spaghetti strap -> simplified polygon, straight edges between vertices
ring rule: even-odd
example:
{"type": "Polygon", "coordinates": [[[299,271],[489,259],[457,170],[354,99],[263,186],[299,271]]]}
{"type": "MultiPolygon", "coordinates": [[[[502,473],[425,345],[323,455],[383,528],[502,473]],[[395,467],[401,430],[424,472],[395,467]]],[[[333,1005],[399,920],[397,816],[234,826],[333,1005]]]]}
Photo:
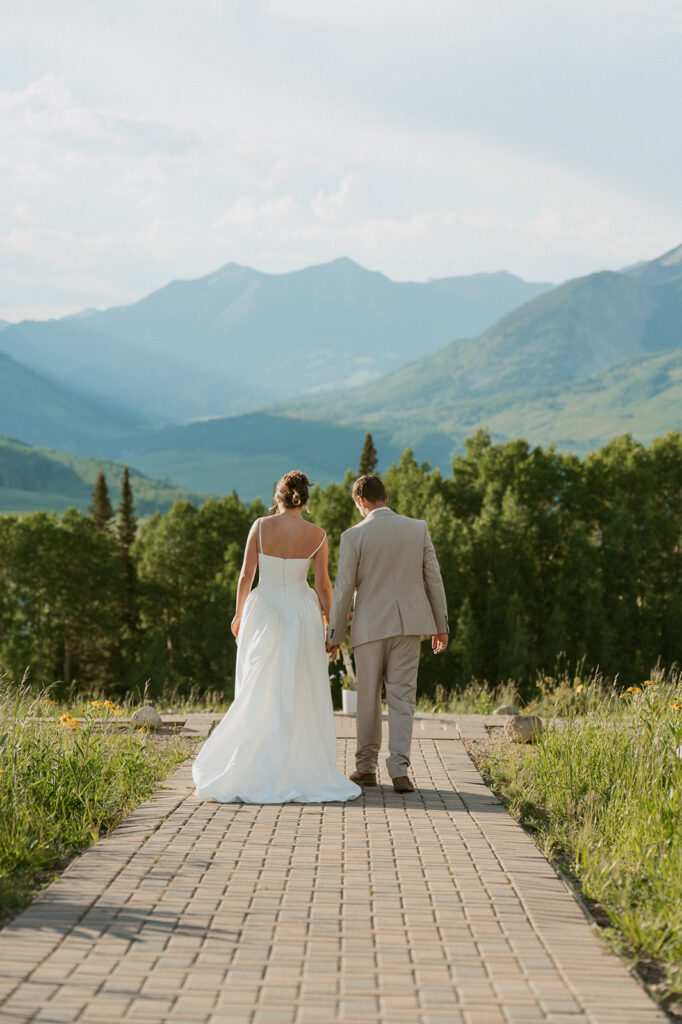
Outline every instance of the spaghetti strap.
{"type": "Polygon", "coordinates": [[[323,545],[326,538],[326,532],[323,531],[323,537],[320,543],[309,557],[312,559],[322,546],[323,545]]]}

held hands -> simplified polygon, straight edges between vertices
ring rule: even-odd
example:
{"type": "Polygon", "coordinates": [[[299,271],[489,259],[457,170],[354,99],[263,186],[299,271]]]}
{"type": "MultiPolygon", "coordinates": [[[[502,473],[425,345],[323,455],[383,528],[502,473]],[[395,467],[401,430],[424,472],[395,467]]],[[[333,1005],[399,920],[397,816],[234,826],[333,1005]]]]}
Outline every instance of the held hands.
{"type": "Polygon", "coordinates": [[[434,654],[442,653],[446,649],[448,642],[448,633],[440,633],[432,636],[432,649],[434,654]]]}
{"type": "MultiPolygon", "coordinates": [[[[337,659],[339,648],[340,650],[340,643],[334,644],[330,644],[328,632],[325,641],[325,649],[333,661],[337,659]]],[[[353,617],[353,613],[349,611],[348,618],[348,623],[352,622],[353,617]]],[[[328,620],[326,616],[324,616],[325,621],[328,625],[328,620]]]]}

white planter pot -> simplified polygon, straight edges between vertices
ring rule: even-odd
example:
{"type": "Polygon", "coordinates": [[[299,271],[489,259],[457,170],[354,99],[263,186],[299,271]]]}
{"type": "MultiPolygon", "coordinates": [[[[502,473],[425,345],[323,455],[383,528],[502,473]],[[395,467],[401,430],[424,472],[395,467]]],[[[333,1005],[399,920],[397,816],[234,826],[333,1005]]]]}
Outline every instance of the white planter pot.
{"type": "Polygon", "coordinates": [[[351,713],[355,714],[357,711],[357,690],[342,689],[342,707],[344,713],[351,713]]]}

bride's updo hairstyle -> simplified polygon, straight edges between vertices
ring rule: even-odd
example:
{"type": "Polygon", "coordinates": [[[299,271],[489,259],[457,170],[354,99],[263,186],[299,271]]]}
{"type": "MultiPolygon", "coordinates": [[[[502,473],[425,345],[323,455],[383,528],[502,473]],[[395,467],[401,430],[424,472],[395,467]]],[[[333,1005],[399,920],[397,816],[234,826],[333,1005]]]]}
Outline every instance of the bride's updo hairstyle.
{"type": "Polygon", "coordinates": [[[307,506],[309,494],[309,489],[312,485],[305,474],[299,471],[292,471],[281,477],[276,486],[274,497],[274,507],[280,506],[289,509],[307,506]]]}

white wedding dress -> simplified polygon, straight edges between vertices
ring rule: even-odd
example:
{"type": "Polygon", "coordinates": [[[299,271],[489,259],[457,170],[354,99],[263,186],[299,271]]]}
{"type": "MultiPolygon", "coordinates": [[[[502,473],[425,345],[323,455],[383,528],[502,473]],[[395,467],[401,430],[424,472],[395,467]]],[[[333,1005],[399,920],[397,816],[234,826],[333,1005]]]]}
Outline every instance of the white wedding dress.
{"type": "Polygon", "coordinates": [[[193,765],[194,790],[199,797],[224,802],[269,803],[343,801],[354,799],[362,790],[336,769],[336,739],[324,641],[324,628],[318,597],[306,582],[309,564],[316,551],[308,558],[284,558],[263,554],[260,542],[259,582],[246,599],[239,632],[234,702],[201,749],[193,765]]]}

